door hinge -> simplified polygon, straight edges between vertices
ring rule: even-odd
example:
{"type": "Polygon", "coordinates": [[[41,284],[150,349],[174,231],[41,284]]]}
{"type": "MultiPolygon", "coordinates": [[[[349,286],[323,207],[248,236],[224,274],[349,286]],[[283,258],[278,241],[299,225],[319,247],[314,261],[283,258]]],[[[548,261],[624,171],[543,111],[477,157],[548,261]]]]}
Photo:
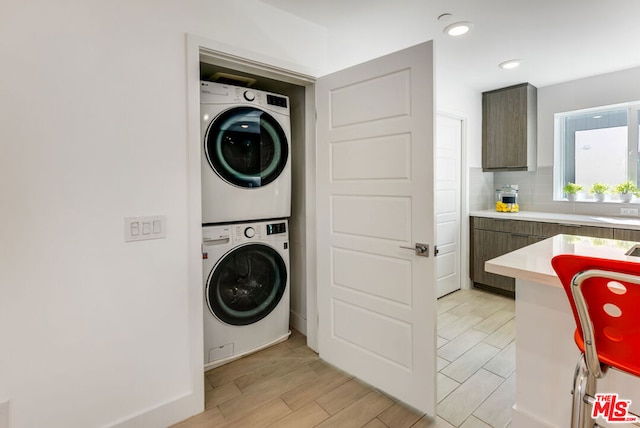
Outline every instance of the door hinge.
{"type": "Polygon", "coordinates": [[[434,253],[434,257],[438,256],[439,252],[438,246],[434,245],[433,252],[434,253]]]}

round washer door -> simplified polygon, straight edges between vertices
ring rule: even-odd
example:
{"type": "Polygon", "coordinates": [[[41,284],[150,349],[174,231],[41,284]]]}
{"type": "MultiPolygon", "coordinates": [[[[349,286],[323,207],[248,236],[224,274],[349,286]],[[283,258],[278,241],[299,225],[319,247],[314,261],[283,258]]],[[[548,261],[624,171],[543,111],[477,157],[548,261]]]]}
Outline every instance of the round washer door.
{"type": "Polygon", "coordinates": [[[217,174],[228,183],[245,188],[253,188],[265,186],[278,178],[285,167],[289,154],[287,138],[283,129],[273,117],[264,111],[253,107],[237,107],[225,111],[216,117],[209,126],[205,136],[205,152],[210,165],[217,174]]]}
{"type": "Polygon", "coordinates": [[[220,259],[213,269],[207,281],[205,292],[208,306],[212,313],[221,321],[233,325],[246,325],[254,323],[266,317],[279,303],[286,289],[287,279],[287,271],[285,262],[278,252],[271,247],[261,244],[245,244],[230,251],[220,259]]]}

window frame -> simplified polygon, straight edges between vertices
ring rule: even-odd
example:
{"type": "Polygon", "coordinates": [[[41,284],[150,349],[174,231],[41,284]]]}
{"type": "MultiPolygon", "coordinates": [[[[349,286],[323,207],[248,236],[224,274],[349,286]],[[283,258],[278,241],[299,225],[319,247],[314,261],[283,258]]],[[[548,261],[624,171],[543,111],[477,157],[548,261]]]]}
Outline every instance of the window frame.
{"type": "MultiPolygon", "coordinates": [[[[627,109],[627,149],[628,153],[627,160],[628,170],[627,175],[627,179],[634,182],[640,186],[640,154],[639,150],[640,144],[640,101],[629,102],[588,108],[556,113],[554,115],[554,148],[553,201],[568,201],[564,195],[565,175],[567,168],[566,144],[564,139],[565,133],[565,118],[570,116],[602,113],[614,110],[627,109]]],[[[605,202],[617,202],[617,200],[606,200],[605,202]]],[[[596,201],[587,199],[586,201],[596,202],[596,201]]],[[[614,185],[619,183],[608,183],[614,185]]],[[[573,161],[575,164],[575,157],[573,161]]]]}

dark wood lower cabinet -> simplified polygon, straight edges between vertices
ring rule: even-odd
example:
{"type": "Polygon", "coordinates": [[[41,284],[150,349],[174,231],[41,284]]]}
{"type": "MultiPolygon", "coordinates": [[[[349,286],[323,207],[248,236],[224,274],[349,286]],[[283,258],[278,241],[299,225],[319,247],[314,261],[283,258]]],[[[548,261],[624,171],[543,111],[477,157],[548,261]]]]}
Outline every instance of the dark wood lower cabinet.
{"type": "Polygon", "coordinates": [[[474,268],[474,277],[472,278],[474,282],[491,286],[503,290],[514,292],[515,288],[515,279],[487,272],[483,269],[485,261],[497,257],[510,251],[509,240],[510,233],[476,229],[473,233],[473,241],[472,256],[474,268]]]}
{"type": "Polygon", "coordinates": [[[470,226],[470,277],[476,287],[509,295],[515,295],[515,279],[487,272],[483,269],[486,261],[558,234],[564,234],[634,241],[640,241],[640,231],[578,225],[489,218],[479,217],[471,217],[470,226]]]}
{"type": "Polygon", "coordinates": [[[615,229],[614,230],[614,239],[635,242],[640,242],[640,231],[638,230],[615,229]]]}

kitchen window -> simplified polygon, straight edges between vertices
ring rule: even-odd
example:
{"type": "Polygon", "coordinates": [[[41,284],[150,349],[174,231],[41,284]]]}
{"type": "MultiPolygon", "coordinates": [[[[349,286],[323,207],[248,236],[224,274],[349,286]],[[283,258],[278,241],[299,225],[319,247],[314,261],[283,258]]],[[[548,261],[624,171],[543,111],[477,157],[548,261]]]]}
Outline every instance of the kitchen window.
{"type": "MultiPolygon", "coordinates": [[[[640,179],[639,153],[640,139],[640,102],[611,106],[555,114],[556,152],[556,175],[554,200],[562,200],[566,198],[563,190],[564,184],[571,183],[582,185],[586,194],[594,183],[603,183],[609,185],[611,190],[615,185],[628,180],[638,184],[640,179]]],[[[611,195],[608,200],[617,200],[617,196],[611,195]]],[[[593,199],[593,195],[586,195],[585,199],[593,199]]]]}

